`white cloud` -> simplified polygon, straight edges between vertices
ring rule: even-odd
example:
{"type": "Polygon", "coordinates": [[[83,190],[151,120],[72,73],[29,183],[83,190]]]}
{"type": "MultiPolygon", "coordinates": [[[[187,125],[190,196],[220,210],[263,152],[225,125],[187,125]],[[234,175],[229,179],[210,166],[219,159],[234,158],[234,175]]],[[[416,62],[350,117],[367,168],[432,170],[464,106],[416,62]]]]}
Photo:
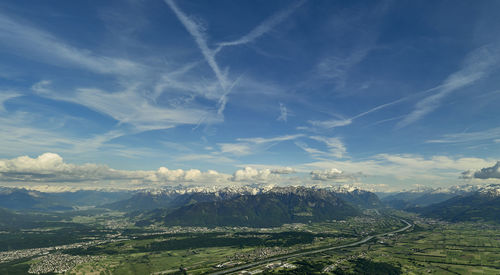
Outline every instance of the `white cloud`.
{"type": "Polygon", "coordinates": [[[347,151],[343,143],[339,138],[335,137],[312,136],[311,136],[309,138],[325,143],[328,149],[328,151],[325,155],[330,155],[335,157],[337,158],[341,158],[345,155],[347,151]]]}
{"type": "Polygon", "coordinates": [[[16,155],[20,152],[40,152],[41,149],[45,151],[52,151],[78,156],[84,158],[91,156],[100,158],[104,155],[108,156],[110,155],[127,158],[146,157],[157,154],[157,151],[139,146],[140,147],[131,147],[113,143],[112,140],[121,136],[125,135],[125,132],[117,129],[81,136],[75,136],[68,133],[58,131],[60,126],[74,122],[76,118],[69,116],[62,116],[51,119],[50,127],[45,124],[45,118],[36,114],[19,111],[16,111],[0,116],[0,128],[9,135],[0,135],[0,151],[5,155],[16,155]]]}
{"type": "Polygon", "coordinates": [[[229,177],[225,175],[212,170],[210,170],[204,173],[197,169],[183,170],[182,169],[170,170],[165,167],[161,167],[149,178],[154,182],[163,182],[167,183],[171,182],[175,183],[180,182],[195,182],[203,180],[217,181],[219,177],[225,178],[229,177]]]}
{"type": "Polygon", "coordinates": [[[152,105],[146,98],[142,96],[133,89],[129,89],[122,92],[114,93],[108,93],[94,89],[79,89],[72,101],[88,107],[97,111],[111,116],[122,123],[129,123],[140,130],[166,129],[178,124],[197,124],[202,118],[209,122],[215,122],[219,121],[210,110],[197,109],[178,106],[181,108],[163,108],[157,105],[152,105]]]}
{"type": "Polygon", "coordinates": [[[235,46],[250,43],[271,30],[276,26],[286,19],[298,8],[303,5],[307,1],[303,0],[295,2],[285,9],[278,12],[267,19],[260,24],[247,34],[237,40],[219,43],[219,47],[217,50],[217,52],[224,47],[231,46],[235,46]]]}
{"type": "Polygon", "coordinates": [[[473,158],[451,158],[444,156],[436,156],[429,158],[424,158],[408,155],[378,155],[369,160],[356,162],[352,161],[320,161],[293,167],[272,167],[267,168],[263,165],[258,168],[248,166],[243,169],[236,170],[232,175],[222,173],[212,170],[204,172],[197,169],[170,169],[164,166],[156,170],[117,170],[104,165],[90,163],[77,165],[65,162],[59,154],[46,153],[34,158],[26,156],[9,159],[0,159],[0,181],[3,186],[42,188],[53,190],[64,188],[77,189],[124,189],[155,188],[168,185],[201,186],[231,186],[250,183],[282,185],[287,184],[310,185],[315,181],[328,182],[346,182],[362,184],[358,182],[360,176],[368,180],[368,184],[379,184],[372,181],[373,177],[390,176],[399,180],[389,183],[381,182],[391,187],[396,186],[405,180],[425,181],[430,183],[447,181],[455,184],[458,174],[462,171],[472,168],[469,172],[463,174],[461,178],[490,179],[498,180],[500,173],[500,162],[492,166],[491,161],[473,158]],[[311,171],[309,177],[289,176],[297,171],[311,171]]]}
{"type": "Polygon", "coordinates": [[[351,171],[355,173],[361,173],[367,177],[380,176],[392,177],[398,180],[432,181],[441,180],[452,182],[456,181],[458,174],[465,170],[472,169],[477,169],[491,165],[491,161],[479,158],[453,158],[446,156],[433,156],[428,158],[412,155],[379,154],[371,157],[367,160],[359,161],[347,161],[323,160],[304,164],[302,169],[307,169],[307,167],[315,169],[329,169],[333,167],[342,171],[351,171]]]}
{"type": "Polygon", "coordinates": [[[35,84],[35,90],[39,95],[53,99],[71,102],[85,106],[100,113],[108,115],[115,119],[121,123],[127,123],[135,127],[136,130],[141,131],[160,129],[167,129],[180,124],[189,124],[196,125],[203,119],[209,123],[219,122],[221,120],[216,117],[212,110],[182,106],[175,106],[175,108],[162,107],[156,104],[140,93],[136,90],[138,85],[132,85],[125,90],[120,92],[109,93],[98,89],[82,88],[76,90],[76,93],[70,95],[61,93],[56,93],[47,88],[48,83],[44,80],[43,85],[35,84]]]}
{"type": "Polygon", "coordinates": [[[257,138],[238,138],[237,140],[239,141],[252,143],[257,144],[261,144],[279,142],[291,140],[293,140],[305,136],[302,134],[296,134],[294,135],[288,135],[275,137],[269,138],[255,137],[257,138]]]}
{"type": "MultiPolygon", "coordinates": [[[[52,130],[54,129],[40,129],[36,127],[29,126],[37,122],[36,116],[32,114],[18,111],[11,114],[0,116],[0,126],[2,131],[10,134],[0,135],[0,149],[3,154],[16,154],[21,151],[36,151],[41,148],[52,149],[58,149],[70,147],[70,149],[80,153],[80,151],[70,145],[74,144],[89,145],[81,139],[72,139],[63,137],[52,130]]],[[[95,148],[86,148],[86,150],[91,150],[95,148]]]]}
{"type": "Polygon", "coordinates": [[[223,92],[219,97],[217,114],[221,117],[228,101],[228,96],[240,80],[241,76],[234,81],[230,81],[227,76],[227,70],[222,70],[216,60],[216,55],[223,47],[240,45],[248,43],[256,39],[269,31],[288,17],[292,12],[303,4],[306,0],[301,0],[294,3],[286,9],[277,13],[263,22],[249,33],[236,41],[225,42],[219,43],[217,48],[213,50],[208,46],[207,37],[203,26],[191,17],[187,15],[179,8],[174,0],[164,0],[167,5],[169,6],[186,29],[193,38],[198,46],[203,56],[215,75],[223,92]]]}
{"type": "Polygon", "coordinates": [[[35,92],[39,94],[48,94],[51,92],[50,87],[50,85],[53,83],[49,80],[40,80],[31,86],[31,89],[35,92]]]}
{"type": "Polygon", "coordinates": [[[99,180],[127,180],[140,179],[145,177],[147,173],[143,171],[125,171],[112,169],[103,165],[89,164],[77,165],[65,163],[59,155],[52,153],[46,153],[35,158],[31,158],[27,156],[22,156],[17,158],[0,160],[0,172],[2,181],[37,182],[87,182],[99,180]]]}
{"type": "Polygon", "coordinates": [[[287,122],[288,115],[288,111],[286,106],[282,103],[279,104],[280,110],[280,115],[277,119],[278,121],[282,121],[287,122]]]}
{"type": "MultiPolygon", "coordinates": [[[[422,91],[412,95],[403,97],[393,101],[376,106],[364,112],[358,114],[350,118],[346,118],[325,120],[309,120],[308,123],[317,128],[332,129],[338,127],[347,126],[353,123],[357,119],[365,116],[372,113],[411,99],[417,96],[431,92],[437,89],[433,88],[428,90],[422,91]]],[[[313,130],[316,128],[312,128],[301,126],[296,129],[307,130],[313,130]]],[[[388,121],[395,120],[395,118],[392,118],[381,121],[388,121]]]]}
{"type": "Polygon", "coordinates": [[[210,67],[214,73],[221,87],[224,92],[219,101],[219,105],[218,114],[221,114],[223,111],[227,102],[227,95],[231,89],[230,85],[225,73],[221,70],[215,58],[215,52],[208,47],[206,35],[202,27],[195,21],[184,13],[177,5],[174,0],[165,0],[165,2],[172,10],[183,25],[193,38],[198,46],[203,56],[210,67]]]}
{"type": "Polygon", "coordinates": [[[292,174],[297,172],[294,168],[290,167],[278,167],[280,168],[275,168],[271,169],[271,173],[276,174],[292,174]]]}
{"type": "Polygon", "coordinates": [[[296,144],[297,146],[311,155],[315,157],[326,154],[324,153],[326,152],[313,148],[309,147],[306,143],[302,142],[295,142],[295,146],[296,144]]]}
{"type": "Polygon", "coordinates": [[[251,147],[247,144],[243,144],[235,143],[236,144],[230,143],[220,143],[218,144],[222,153],[227,153],[239,156],[248,155],[252,153],[251,147]]]}
{"type": "Polygon", "coordinates": [[[218,163],[216,164],[225,163],[233,163],[236,161],[232,159],[215,153],[211,154],[198,154],[194,153],[196,154],[184,154],[180,156],[175,158],[178,161],[194,161],[192,160],[200,161],[218,163]]]}
{"type": "Polygon", "coordinates": [[[31,26],[24,22],[18,22],[10,18],[3,14],[0,14],[0,39],[2,42],[2,47],[8,47],[17,54],[25,57],[45,62],[53,65],[65,67],[76,67],[102,74],[134,75],[140,72],[144,69],[141,65],[129,60],[121,58],[102,56],[95,53],[87,49],[81,49],[68,45],[49,33],[43,31],[31,26]]]}
{"type": "Polygon", "coordinates": [[[227,85],[227,81],[225,76],[220,69],[219,66],[215,60],[213,52],[207,45],[206,36],[204,33],[203,28],[198,23],[193,20],[182,11],[173,0],[165,0],[166,4],[170,7],[175,14],[179,20],[194,39],[204,57],[211,68],[215,74],[222,88],[226,89],[227,85]]]}
{"type": "Polygon", "coordinates": [[[88,188],[92,189],[109,188],[132,188],[143,187],[141,188],[154,187],[159,185],[196,184],[200,185],[221,184],[231,185],[231,176],[212,170],[205,172],[195,169],[184,170],[180,169],[171,170],[165,167],[161,167],[156,171],[132,170],[119,170],[110,168],[105,165],[94,164],[90,163],[79,165],[64,162],[62,157],[57,154],[51,153],[45,153],[35,158],[27,156],[23,156],[11,159],[0,159],[0,182],[7,183],[15,183],[20,186],[44,183],[48,185],[55,186],[67,185],[69,187],[88,188]]]}
{"type": "Polygon", "coordinates": [[[337,137],[312,136],[311,136],[309,136],[310,139],[318,141],[325,144],[327,150],[322,150],[315,148],[310,147],[310,146],[303,142],[294,142],[297,146],[308,153],[313,157],[318,159],[334,157],[336,158],[340,158],[344,157],[347,151],[341,139],[337,137]]]}
{"type": "Polygon", "coordinates": [[[310,172],[311,177],[313,180],[330,181],[328,180],[334,181],[338,181],[342,182],[355,180],[356,178],[353,174],[348,174],[342,171],[335,168],[329,168],[331,169],[321,170],[315,170],[310,172]]]}
{"type": "MultiPolygon", "coordinates": [[[[441,84],[435,87],[383,104],[377,106],[367,111],[358,114],[350,118],[335,119],[327,120],[311,120],[307,122],[313,126],[321,128],[328,129],[350,125],[355,120],[369,114],[428,93],[435,92],[435,94],[427,97],[417,103],[414,110],[398,123],[396,127],[404,127],[418,120],[435,109],[438,108],[442,99],[453,92],[459,89],[472,84],[487,76],[492,69],[497,65],[500,58],[500,54],[499,49],[495,47],[497,45],[488,45],[477,49],[468,54],[463,63],[463,67],[458,71],[452,74],[441,84]]],[[[331,74],[334,78],[338,78],[344,70],[340,70],[337,74],[331,74]]],[[[331,69],[335,71],[335,66],[327,66],[325,62],[323,67],[331,69]]],[[[300,127],[301,129],[310,130],[308,127],[300,127]]],[[[337,65],[342,67],[342,62],[337,65]]]]}
{"type": "MultiPolygon", "coordinates": [[[[82,49],[71,46],[55,36],[28,24],[0,13],[0,38],[3,42],[1,47],[27,58],[58,66],[84,69],[95,73],[122,76],[117,81],[106,87],[126,87],[119,91],[105,91],[98,88],[90,87],[72,88],[64,87],[64,92],[51,90],[49,80],[42,80],[32,86],[32,90],[41,96],[52,99],[66,101],[85,106],[96,111],[110,116],[120,122],[116,127],[122,129],[122,135],[150,130],[167,129],[182,124],[198,125],[202,123],[217,123],[223,119],[211,107],[194,103],[195,96],[201,96],[217,103],[226,92],[221,93],[219,87],[210,89],[199,76],[186,78],[182,76],[188,72],[200,62],[194,62],[178,70],[163,73],[163,68],[154,68],[122,58],[102,56],[87,49],[82,49]],[[162,93],[177,89],[182,86],[186,92],[181,95],[169,96],[168,104],[157,100],[162,93]],[[158,72],[164,76],[157,82],[158,72]],[[153,89],[154,93],[148,91],[153,89]]],[[[58,140],[70,141],[71,144],[77,144],[76,139],[71,140],[67,134],[57,135],[55,128],[53,131],[58,140]]],[[[22,127],[27,130],[43,132],[43,129],[37,129],[24,124],[19,124],[20,132],[22,127]]],[[[4,93],[0,98],[0,112],[4,109],[2,102],[9,99],[4,93]]]]}
{"type": "Polygon", "coordinates": [[[429,140],[426,142],[431,143],[459,143],[472,142],[486,140],[495,140],[500,137],[500,127],[496,127],[498,128],[494,128],[482,131],[457,133],[443,135],[443,136],[437,139],[429,140]]]}
{"type": "Polygon", "coordinates": [[[256,137],[254,138],[237,138],[238,143],[220,143],[218,144],[222,153],[227,153],[240,156],[252,154],[257,153],[257,151],[263,149],[267,149],[280,142],[292,140],[297,139],[305,135],[299,134],[294,135],[288,135],[269,138],[256,137]]]}
{"type": "Polygon", "coordinates": [[[5,111],[5,107],[4,103],[9,100],[13,98],[21,96],[21,94],[14,92],[6,91],[2,91],[2,93],[0,93],[0,112],[1,112],[5,111]]]}
{"type": "Polygon", "coordinates": [[[323,128],[328,129],[350,125],[352,123],[352,119],[334,119],[330,120],[326,120],[322,121],[312,120],[308,121],[308,123],[314,126],[323,128]]]}
{"type": "Polygon", "coordinates": [[[460,177],[458,178],[465,179],[470,179],[474,178],[474,171],[470,170],[468,170],[463,172],[462,172],[460,177]]]}
{"type": "Polygon", "coordinates": [[[344,88],[346,81],[348,72],[356,65],[360,63],[368,54],[372,49],[371,47],[365,47],[352,52],[346,56],[331,56],[323,59],[317,64],[316,69],[318,76],[324,79],[334,80],[338,88],[344,88]]]}
{"type": "Polygon", "coordinates": [[[473,173],[467,172],[465,172],[464,177],[471,177],[470,173],[471,174],[473,178],[482,179],[500,179],[500,161],[497,161],[496,164],[490,167],[483,168],[473,173]]]}
{"type": "Polygon", "coordinates": [[[420,101],[415,105],[415,109],[404,119],[398,123],[397,127],[404,127],[418,120],[433,111],[440,106],[442,99],[458,89],[471,85],[488,75],[493,68],[497,65],[500,58],[500,52],[496,45],[488,45],[476,49],[467,55],[460,70],[452,74],[445,79],[442,84],[437,87],[435,87],[436,93],[420,101]]]}
{"type": "Polygon", "coordinates": [[[279,175],[272,173],[270,169],[266,169],[258,170],[251,167],[246,167],[243,169],[241,169],[234,172],[232,179],[234,181],[242,181],[259,182],[259,183],[263,182],[267,182],[271,179],[276,179],[280,176],[279,175]]]}
{"type": "Polygon", "coordinates": [[[111,188],[120,189],[155,188],[170,185],[199,186],[231,186],[250,183],[269,184],[283,183],[281,175],[285,175],[295,173],[295,169],[288,167],[280,167],[257,169],[250,167],[237,170],[231,175],[211,170],[204,172],[197,169],[170,169],[166,167],[161,167],[156,170],[117,170],[104,165],[88,163],[79,165],[65,162],[60,155],[53,153],[45,153],[37,157],[23,156],[11,159],[0,159],[0,185],[5,186],[40,188],[47,190],[54,190],[63,188],[78,189],[107,189],[111,188]]]}

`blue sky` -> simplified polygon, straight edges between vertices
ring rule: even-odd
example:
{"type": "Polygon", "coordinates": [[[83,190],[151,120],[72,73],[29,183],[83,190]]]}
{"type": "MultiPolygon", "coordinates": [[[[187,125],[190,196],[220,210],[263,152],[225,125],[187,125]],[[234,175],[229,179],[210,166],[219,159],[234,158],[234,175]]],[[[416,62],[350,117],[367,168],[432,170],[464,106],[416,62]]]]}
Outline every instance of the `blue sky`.
{"type": "Polygon", "coordinates": [[[216,171],[224,178],[214,181],[235,185],[243,174],[247,182],[281,183],[285,184],[346,183],[377,189],[413,188],[417,185],[444,186],[480,179],[460,179],[462,171],[491,167],[500,157],[500,89],[498,85],[500,61],[500,2],[491,1],[157,1],[1,1],[0,10],[0,170],[4,184],[53,184],[79,182],[80,186],[119,185],[133,180],[135,185],[162,184],[213,183],[207,175],[216,171]],[[149,174],[131,177],[96,176],[101,170],[149,174]],[[150,178],[160,167],[178,172],[183,177],[150,178]],[[36,174],[53,174],[53,180],[43,179],[36,174]],[[187,176],[188,170],[200,176],[187,176]]]}

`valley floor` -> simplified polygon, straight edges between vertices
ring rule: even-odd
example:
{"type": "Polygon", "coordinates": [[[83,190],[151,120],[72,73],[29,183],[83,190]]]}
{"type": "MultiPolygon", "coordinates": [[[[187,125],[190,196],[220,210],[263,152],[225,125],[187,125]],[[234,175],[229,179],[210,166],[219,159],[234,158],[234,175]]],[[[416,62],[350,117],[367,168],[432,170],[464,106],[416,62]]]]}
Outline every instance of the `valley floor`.
{"type": "MultiPolygon", "coordinates": [[[[39,255],[3,262],[0,266],[0,274],[26,274],[30,271],[50,271],[52,262],[56,266],[64,263],[66,269],[52,269],[52,271],[68,274],[196,274],[225,273],[233,267],[253,263],[258,263],[234,272],[250,274],[456,274],[500,274],[500,226],[486,223],[446,223],[399,213],[415,225],[403,232],[381,233],[393,231],[406,227],[406,223],[394,218],[375,214],[340,221],[306,224],[293,224],[275,228],[250,228],[236,227],[206,228],[184,227],[137,229],[122,232],[120,238],[90,246],[80,247],[71,246],[67,249],[47,250],[48,255],[39,255]],[[315,251],[308,254],[300,254],[301,251],[315,251]],[[318,250],[329,247],[338,249],[318,250]],[[336,247],[355,243],[344,247],[336,247]]],[[[5,252],[11,256],[20,252],[14,251],[5,252]]]]}

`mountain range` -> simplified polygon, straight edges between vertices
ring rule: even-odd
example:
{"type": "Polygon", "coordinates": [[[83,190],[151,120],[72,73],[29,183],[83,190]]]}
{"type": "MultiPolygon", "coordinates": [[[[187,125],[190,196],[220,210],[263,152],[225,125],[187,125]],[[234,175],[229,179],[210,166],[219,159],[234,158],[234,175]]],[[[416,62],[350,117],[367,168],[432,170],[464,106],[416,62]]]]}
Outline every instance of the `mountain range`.
{"type": "Polygon", "coordinates": [[[470,194],[489,188],[495,188],[488,185],[483,186],[467,184],[465,185],[459,185],[443,188],[433,188],[425,187],[412,190],[388,193],[377,193],[383,203],[386,205],[396,209],[405,210],[417,207],[423,207],[442,202],[455,197],[470,194]]]}
{"type": "MultiPolygon", "coordinates": [[[[273,226],[287,223],[317,221],[340,219],[361,214],[363,209],[389,207],[419,213],[423,216],[451,221],[471,221],[480,220],[500,222],[500,185],[465,185],[446,188],[426,188],[394,193],[374,193],[351,187],[339,186],[324,188],[258,186],[260,185],[218,188],[214,187],[204,188],[199,187],[187,188],[178,186],[152,190],[122,191],[85,191],[50,193],[14,188],[0,188],[0,208],[17,211],[67,211],[89,207],[95,207],[126,212],[140,225],[158,224],[165,225],[185,225],[208,226],[226,225],[273,226]]],[[[6,220],[9,216],[15,221],[17,213],[3,210],[2,215],[6,220]]]]}
{"type": "Polygon", "coordinates": [[[26,210],[49,211],[65,211],[72,210],[79,207],[92,206],[97,206],[115,201],[122,200],[131,196],[130,192],[126,191],[109,191],[87,190],[81,190],[73,192],[68,192],[50,193],[24,189],[20,188],[0,188],[0,208],[4,208],[14,210],[26,210]]]}
{"type": "Polygon", "coordinates": [[[441,202],[423,207],[416,207],[407,209],[410,211],[417,212],[427,217],[436,218],[454,222],[467,221],[487,221],[500,222],[500,184],[495,184],[483,187],[471,192],[469,192],[462,194],[441,202]]]}
{"type": "Polygon", "coordinates": [[[272,188],[274,189],[250,193],[221,193],[213,194],[212,199],[208,196],[203,196],[201,200],[195,201],[192,197],[200,197],[196,193],[189,196],[190,200],[185,199],[188,203],[176,209],[156,209],[145,214],[137,225],[145,225],[155,223],[170,225],[215,226],[219,225],[236,226],[251,226],[255,227],[268,226],[277,226],[286,223],[321,221],[336,219],[343,219],[347,217],[361,215],[361,208],[356,204],[363,200],[362,195],[369,199],[368,205],[381,205],[376,196],[367,195],[367,191],[361,191],[349,194],[343,198],[339,194],[329,190],[299,187],[272,188]],[[344,199],[350,197],[351,203],[344,199]]]}

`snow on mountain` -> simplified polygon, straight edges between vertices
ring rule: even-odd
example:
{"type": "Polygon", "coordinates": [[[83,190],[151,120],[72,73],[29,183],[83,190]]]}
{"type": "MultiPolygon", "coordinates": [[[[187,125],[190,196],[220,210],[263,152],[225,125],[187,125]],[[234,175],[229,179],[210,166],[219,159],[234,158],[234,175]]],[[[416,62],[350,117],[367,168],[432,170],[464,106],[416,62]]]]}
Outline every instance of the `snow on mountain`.
{"type": "MultiPolygon", "coordinates": [[[[255,195],[263,193],[294,193],[307,187],[303,186],[277,186],[273,184],[262,185],[254,184],[253,185],[233,186],[181,186],[183,185],[175,186],[171,186],[154,189],[145,189],[140,191],[140,192],[158,196],[165,195],[178,195],[198,193],[207,194],[212,194],[216,196],[227,195],[255,195]]],[[[321,190],[325,190],[336,193],[343,193],[345,194],[357,191],[367,191],[358,187],[346,184],[342,185],[318,186],[312,186],[307,188],[321,190]]]]}
{"type": "Polygon", "coordinates": [[[436,194],[444,193],[448,194],[463,195],[478,192],[483,194],[487,194],[496,196],[500,196],[500,184],[490,184],[478,185],[467,184],[463,185],[458,185],[447,187],[431,188],[433,187],[418,187],[420,188],[404,191],[405,192],[409,193],[436,194]]]}

